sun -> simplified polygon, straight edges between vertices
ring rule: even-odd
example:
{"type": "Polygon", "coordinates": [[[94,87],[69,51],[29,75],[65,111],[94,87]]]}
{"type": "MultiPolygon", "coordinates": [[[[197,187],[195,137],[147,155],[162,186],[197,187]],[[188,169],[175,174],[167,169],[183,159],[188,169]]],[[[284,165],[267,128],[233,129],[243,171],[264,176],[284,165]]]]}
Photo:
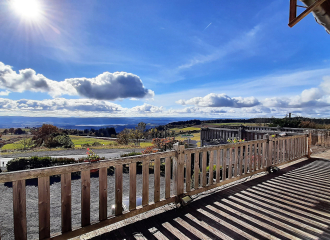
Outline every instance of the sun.
{"type": "Polygon", "coordinates": [[[31,20],[36,20],[41,16],[42,12],[41,6],[39,1],[37,0],[12,0],[11,3],[12,8],[16,11],[16,13],[22,17],[23,18],[31,20]]]}

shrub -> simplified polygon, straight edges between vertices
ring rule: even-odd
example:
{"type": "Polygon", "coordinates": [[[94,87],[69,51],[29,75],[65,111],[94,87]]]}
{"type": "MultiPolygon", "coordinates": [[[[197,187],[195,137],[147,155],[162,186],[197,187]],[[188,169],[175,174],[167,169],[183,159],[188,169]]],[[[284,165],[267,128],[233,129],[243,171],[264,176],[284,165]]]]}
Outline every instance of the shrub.
{"type": "Polygon", "coordinates": [[[17,171],[29,169],[33,169],[40,168],[49,167],[53,166],[70,164],[77,163],[77,161],[73,158],[58,158],[44,157],[32,156],[34,157],[26,158],[18,158],[11,160],[7,163],[7,169],[9,172],[12,171],[17,171]]]}

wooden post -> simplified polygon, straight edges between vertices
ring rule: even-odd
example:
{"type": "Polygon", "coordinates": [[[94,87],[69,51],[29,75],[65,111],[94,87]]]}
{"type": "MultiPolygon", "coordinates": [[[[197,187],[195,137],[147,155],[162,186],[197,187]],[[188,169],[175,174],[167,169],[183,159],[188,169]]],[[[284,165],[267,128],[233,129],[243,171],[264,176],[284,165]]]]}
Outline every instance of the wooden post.
{"type": "Polygon", "coordinates": [[[72,230],[71,213],[71,173],[66,173],[61,175],[61,221],[62,233],[68,232],[72,230]]]}
{"type": "Polygon", "coordinates": [[[214,157],[214,150],[212,150],[210,151],[209,166],[209,183],[207,184],[212,185],[213,183],[213,167],[214,163],[213,165],[214,157]]]}
{"type": "Polygon", "coordinates": [[[220,181],[220,167],[221,163],[220,165],[221,154],[221,150],[216,150],[216,183],[219,183],[220,181]]]}
{"type": "Polygon", "coordinates": [[[49,176],[47,177],[38,178],[38,195],[39,223],[39,239],[43,239],[50,238],[50,181],[49,176]]]}
{"type": "Polygon", "coordinates": [[[171,159],[168,157],[166,157],[165,160],[165,197],[166,199],[170,198],[171,181],[171,159]]]}
{"type": "Polygon", "coordinates": [[[123,165],[121,164],[115,166],[115,215],[117,216],[122,214],[122,204],[123,186],[123,165]]]}
{"type": "Polygon", "coordinates": [[[192,155],[190,152],[190,154],[185,157],[187,157],[186,160],[186,191],[189,192],[191,191],[191,163],[192,155]]]}
{"type": "MultiPolygon", "coordinates": [[[[179,197],[183,195],[184,185],[184,152],[185,146],[183,145],[178,145],[178,143],[176,144],[174,144],[174,148],[176,151],[176,156],[174,159],[173,165],[174,165],[173,169],[175,177],[174,184],[175,188],[173,189],[175,190],[174,193],[179,197]]],[[[177,202],[179,199],[180,198],[177,198],[177,202]]]]}
{"type": "Polygon", "coordinates": [[[105,167],[99,169],[99,220],[102,221],[107,219],[107,168],[105,167]]]}
{"type": "Polygon", "coordinates": [[[312,138],[312,134],[313,133],[309,132],[308,141],[308,158],[311,158],[311,148],[312,138]]]}
{"type": "Polygon", "coordinates": [[[160,201],[160,157],[156,157],[156,159],[154,161],[154,201],[155,203],[160,201]]]}
{"type": "Polygon", "coordinates": [[[90,225],[90,170],[83,170],[85,171],[81,171],[81,225],[82,227],[90,225]]]}
{"type": "Polygon", "coordinates": [[[203,151],[202,160],[202,187],[205,187],[207,183],[206,169],[207,167],[207,151],[203,151]]]}
{"type": "Polygon", "coordinates": [[[13,199],[14,221],[14,232],[15,240],[26,240],[27,238],[27,231],[26,210],[26,195],[25,180],[19,180],[13,182],[13,199]]]}
{"type": "Polygon", "coordinates": [[[131,163],[130,162],[129,168],[130,182],[129,199],[129,209],[130,211],[136,209],[136,167],[137,163],[135,162],[131,163]]]}
{"type": "Polygon", "coordinates": [[[199,163],[199,152],[195,152],[194,157],[194,188],[195,190],[198,189],[199,185],[199,170],[200,172],[199,163]]]}

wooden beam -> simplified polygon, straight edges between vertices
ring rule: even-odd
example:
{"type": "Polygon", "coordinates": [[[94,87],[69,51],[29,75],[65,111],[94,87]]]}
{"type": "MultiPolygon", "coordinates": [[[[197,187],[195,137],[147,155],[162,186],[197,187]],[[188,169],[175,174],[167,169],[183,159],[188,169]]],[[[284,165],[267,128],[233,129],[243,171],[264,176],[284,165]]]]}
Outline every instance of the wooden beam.
{"type": "MultiPolygon", "coordinates": [[[[327,0],[317,0],[311,5],[303,12],[298,16],[291,20],[291,3],[294,0],[291,0],[290,5],[290,21],[288,25],[289,27],[293,27],[295,25],[311,12],[316,8],[320,6],[320,5],[326,1],[327,0]]],[[[293,17],[293,12],[292,15],[293,17]]]]}
{"type": "Polygon", "coordinates": [[[293,21],[296,17],[297,11],[297,0],[290,0],[290,6],[289,19],[289,23],[293,21]]]}

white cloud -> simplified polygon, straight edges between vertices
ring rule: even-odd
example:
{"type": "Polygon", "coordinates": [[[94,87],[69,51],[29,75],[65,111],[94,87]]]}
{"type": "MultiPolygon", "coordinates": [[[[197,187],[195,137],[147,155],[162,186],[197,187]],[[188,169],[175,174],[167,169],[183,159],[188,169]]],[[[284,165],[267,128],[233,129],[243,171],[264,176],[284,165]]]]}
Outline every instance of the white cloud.
{"type": "Polygon", "coordinates": [[[249,97],[245,98],[239,97],[235,97],[231,98],[225,94],[219,94],[211,93],[203,97],[195,97],[188,100],[183,100],[181,99],[176,102],[177,103],[181,105],[193,105],[203,107],[230,107],[237,108],[250,107],[255,106],[260,104],[258,100],[254,97],[249,97]]]}
{"type": "Polygon", "coordinates": [[[8,96],[10,93],[11,92],[7,90],[5,91],[0,91],[0,96],[8,96]]]}
{"type": "Polygon", "coordinates": [[[144,103],[144,104],[140,106],[136,106],[130,109],[130,111],[134,112],[143,113],[159,113],[163,112],[163,107],[159,107],[144,103]]]}
{"type": "Polygon", "coordinates": [[[62,95],[77,95],[88,98],[102,100],[113,100],[123,98],[137,98],[154,97],[154,91],[145,88],[141,80],[138,76],[131,73],[121,72],[117,72],[113,73],[105,72],[94,78],[73,78],[58,82],[47,78],[41,74],[37,74],[33,69],[29,69],[19,70],[19,74],[12,70],[12,67],[0,62],[0,88],[9,90],[15,92],[33,91],[34,92],[46,92],[53,97],[58,97],[62,95]]]}

